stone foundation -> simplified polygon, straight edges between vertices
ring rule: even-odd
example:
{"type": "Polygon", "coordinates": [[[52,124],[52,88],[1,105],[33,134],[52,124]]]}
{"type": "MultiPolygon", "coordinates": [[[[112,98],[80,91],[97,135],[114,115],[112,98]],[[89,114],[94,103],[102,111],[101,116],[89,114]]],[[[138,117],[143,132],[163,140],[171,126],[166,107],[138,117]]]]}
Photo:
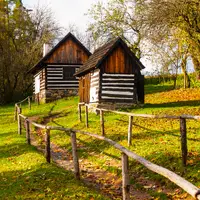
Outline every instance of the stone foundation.
{"type": "Polygon", "coordinates": [[[49,102],[57,100],[65,97],[76,96],[78,95],[78,89],[72,89],[66,90],[68,89],[63,90],[59,89],[57,90],[46,90],[46,103],[49,102]]]}
{"type": "Polygon", "coordinates": [[[38,93],[34,95],[35,102],[38,102],[39,100],[39,103],[46,103],[46,90],[43,90],[38,93]]]}
{"type": "Polygon", "coordinates": [[[35,94],[35,102],[37,102],[39,97],[39,103],[46,103],[60,99],[65,97],[76,96],[78,95],[78,89],[71,89],[69,90],[65,89],[61,90],[63,89],[59,89],[55,90],[43,90],[39,92],[41,93],[35,94]]]}
{"type": "Polygon", "coordinates": [[[138,107],[138,106],[142,107],[143,106],[142,104],[130,103],[90,103],[89,106],[89,111],[91,112],[98,113],[98,111],[96,111],[96,108],[101,108],[111,110],[116,110],[124,108],[138,107]]]}

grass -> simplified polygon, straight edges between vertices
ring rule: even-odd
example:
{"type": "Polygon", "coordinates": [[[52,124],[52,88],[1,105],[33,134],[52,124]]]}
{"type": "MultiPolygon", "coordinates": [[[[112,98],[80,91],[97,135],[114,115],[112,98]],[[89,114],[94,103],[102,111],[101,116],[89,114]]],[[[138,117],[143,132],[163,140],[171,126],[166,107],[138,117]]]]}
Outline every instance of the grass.
{"type": "Polygon", "coordinates": [[[13,121],[13,105],[9,105],[11,106],[0,107],[0,176],[0,199],[20,199],[18,200],[27,199],[73,199],[106,199],[101,195],[96,192],[92,189],[87,187],[82,183],[74,179],[74,175],[69,171],[59,168],[53,164],[47,164],[44,156],[33,147],[27,145],[25,139],[24,135],[21,136],[17,134],[17,123],[13,121]]]}
{"type": "MultiPolygon", "coordinates": [[[[180,124],[179,120],[160,119],[147,119],[135,117],[133,127],[133,143],[131,147],[127,146],[128,117],[120,115],[105,113],[105,131],[107,137],[118,142],[136,153],[157,164],[172,170],[200,188],[200,144],[200,122],[192,120],[187,120],[188,148],[188,160],[187,167],[183,168],[181,163],[180,130],[180,124]]],[[[145,89],[146,94],[145,99],[145,106],[122,110],[137,113],[179,115],[183,114],[200,115],[200,89],[196,88],[183,90],[183,89],[172,90],[171,86],[168,87],[160,85],[147,85],[145,89]]],[[[78,120],[77,106],[78,102],[78,97],[72,97],[67,99],[63,99],[58,101],[38,106],[35,104],[30,112],[27,106],[23,106],[23,114],[30,116],[37,116],[37,121],[41,123],[48,122],[49,125],[69,127],[85,130],[95,133],[100,134],[100,129],[99,116],[93,113],[89,113],[89,128],[85,129],[84,118],[81,124],[78,120]],[[48,116],[52,116],[50,120],[48,116]]],[[[91,163],[99,168],[121,175],[120,152],[106,143],[78,133],[77,138],[78,138],[79,154],[80,159],[86,159],[91,163]]],[[[171,182],[161,176],[151,172],[136,162],[131,161],[131,171],[134,175],[138,174],[152,181],[158,181],[163,186],[170,189],[177,188],[171,182]]],[[[61,131],[51,131],[51,138],[52,142],[71,151],[71,147],[69,134],[61,131]]],[[[167,198],[166,195],[159,191],[147,191],[153,196],[158,199],[162,199],[167,198]]]]}

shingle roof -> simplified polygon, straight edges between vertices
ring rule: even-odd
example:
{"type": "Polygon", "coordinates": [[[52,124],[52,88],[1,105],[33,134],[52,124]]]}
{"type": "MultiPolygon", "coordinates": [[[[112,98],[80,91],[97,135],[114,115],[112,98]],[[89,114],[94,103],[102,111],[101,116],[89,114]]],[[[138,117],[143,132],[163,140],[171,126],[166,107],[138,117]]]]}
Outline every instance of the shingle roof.
{"type": "Polygon", "coordinates": [[[140,69],[140,70],[145,68],[144,66],[139,60],[128,47],[126,43],[119,37],[110,41],[96,50],[95,51],[89,58],[86,62],[75,74],[75,76],[81,76],[81,75],[86,73],[96,68],[98,68],[103,61],[112,51],[118,44],[122,44],[122,45],[124,48],[129,54],[135,60],[138,65],[140,69]]]}
{"type": "Polygon", "coordinates": [[[90,57],[91,53],[77,38],[70,32],[59,42],[58,43],[58,44],[47,53],[37,64],[28,71],[28,73],[33,73],[38,70],[43,68],[42,64],[52,55],[54,51],[60,47],[69,37],[72,37],[85,51],[90,57]]]}

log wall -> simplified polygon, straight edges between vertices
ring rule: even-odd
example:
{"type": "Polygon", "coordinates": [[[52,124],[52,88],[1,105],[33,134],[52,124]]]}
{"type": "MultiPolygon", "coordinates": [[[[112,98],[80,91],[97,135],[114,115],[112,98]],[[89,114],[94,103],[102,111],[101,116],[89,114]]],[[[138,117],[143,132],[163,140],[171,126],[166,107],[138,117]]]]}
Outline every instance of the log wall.
{"type": "Polygon", "coordinates": [[[126,74],[131,74],[136,73],[134,72],[138,70],[138,67],[135,66],[137,65],[134,59],[126,52],[125,52],[124,48],[120,45],[115,49],[113,51],[102,64],[102,73],[109,73],[126,74]]]}
{"type": "Polygon", "coordinates": [[[104,74],[106,73],[102,74],[101,94],[101,101],[104,102],[124,103],[135,103],[137,99],[136,98],[135,88],[134,77],[136,75],[132,74],[104,74]]]}
{"type": "Polygon", "coordinates": [[[48,65],[47,68],[47,90],[52,89],[50,90],[56,89],[54,90],[63,89],[78,89],[78,79],[73,76],[73,75],[78,68],[79,70],[80,65],[64,65],[60,66],[52,65],[48,65]],[[67,75],[66,77],[66,72],[68,72],[69,71],[68,77],[67,75]],[[74,73],[71,73],[72,72],[74,73]]]}
{"type": "Polygon", "coordinates": [[[89,56],[88,55],[80,45],[71,38],[69,38],[69,39],[59,46],[59,48],[55,50],[51,56],[47,59],[46,63],[65,63],[82,64],[87,60],[89,56]]]}

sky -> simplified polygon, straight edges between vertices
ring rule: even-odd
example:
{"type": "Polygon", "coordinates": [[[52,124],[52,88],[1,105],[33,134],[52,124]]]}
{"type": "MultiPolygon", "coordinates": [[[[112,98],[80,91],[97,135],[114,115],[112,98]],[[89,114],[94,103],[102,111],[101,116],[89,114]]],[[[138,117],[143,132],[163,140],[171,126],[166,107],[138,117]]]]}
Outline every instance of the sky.
{"type": "MultiPolygon", "coordinates": [[[[99,1],[97,0],[22,0],[24,6],[28,9],[34,9],[35,6],[39,4],[41,8],[43,6],[48,6],[53,11],[56,21],[63,27],[68,28],[69,24],[73,24],[77,26],[80,31],[83,32],[85,31],[89,22],[89,20],[87,16],[85,16],[85,13],[91,8],[92,4],[94,4],[99,1]]],[[[103,2],[107,2],[109,0],[100,0],[103,2]]]]}

